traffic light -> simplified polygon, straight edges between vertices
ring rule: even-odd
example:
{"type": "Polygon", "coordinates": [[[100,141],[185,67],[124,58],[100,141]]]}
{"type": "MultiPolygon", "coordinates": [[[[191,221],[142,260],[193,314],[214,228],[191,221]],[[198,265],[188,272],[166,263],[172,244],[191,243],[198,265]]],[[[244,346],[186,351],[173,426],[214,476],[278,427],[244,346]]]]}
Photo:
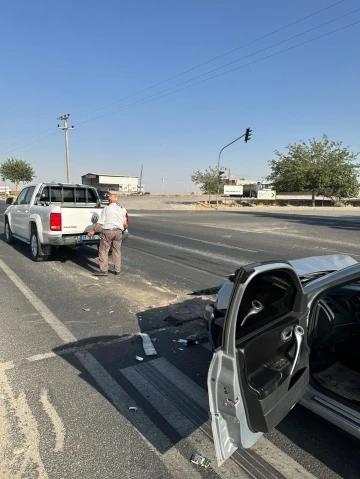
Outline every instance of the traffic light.
{"type": "Polygon", "coordinates": [[[226,171],[219,171],[219,182],[221,182],[223,178],[222,177],[223,174],[224,176],[225,172],[226,171]]]}
{"type": "Polygon", "coordinates": [[[247,142],[251,139],[251,135],[252,131],[251,128],[247,128],[245,134],[245,136],[244,141],[247,142]]]}

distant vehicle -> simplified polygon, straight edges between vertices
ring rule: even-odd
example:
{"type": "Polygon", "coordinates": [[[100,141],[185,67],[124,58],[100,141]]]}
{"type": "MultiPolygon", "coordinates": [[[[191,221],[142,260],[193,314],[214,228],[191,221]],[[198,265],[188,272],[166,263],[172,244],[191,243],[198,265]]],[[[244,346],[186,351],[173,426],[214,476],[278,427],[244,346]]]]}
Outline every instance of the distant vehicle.
{"type": "Polygon", "coordinates": [[[95,245],[100,244],[100,233],[90,237],[86,234],[97,221],[103,208],[96,189],[90,186],[74,184],[50,183],[42,183],[28,186],[22,190],[17,198],[8,198],[6,202],[8,206],[4,214],[4,224],[5,240],[9,245],[17,240],[30,244],[30,257],[35,261],[47,260],[53,247],[66,246],[74,248],[84,244],[95,245]]]}
{"type": "Polygon", "coordinates": [[[207,305],[205,314],[214,351],[208,374],[208,389],[213,433],[217,458],[219,466],[234,453],[238,447],[250,448],[265,433],[271,431],[298,402],[349,433],[360,439],[360,358],[359,349],[360,327],[360,264],[350,256],[337,254],[287,261],[264,261],[242,267],[219,290],[215,303],[207,305]]]}
{"type": "Polygon", "coordinates": [[[109,199],[111,192],[107,190],[97,189],[97,191],[102,202],[103,203],[107,203],[109,199]]]}
{"type": "Polygon", "coordinates": [[[276,199],[276,192],[273,188],[273,186],[271,183],[258,181],[257,183],[243,185],[243,197],[262,199],[276,199]]]}

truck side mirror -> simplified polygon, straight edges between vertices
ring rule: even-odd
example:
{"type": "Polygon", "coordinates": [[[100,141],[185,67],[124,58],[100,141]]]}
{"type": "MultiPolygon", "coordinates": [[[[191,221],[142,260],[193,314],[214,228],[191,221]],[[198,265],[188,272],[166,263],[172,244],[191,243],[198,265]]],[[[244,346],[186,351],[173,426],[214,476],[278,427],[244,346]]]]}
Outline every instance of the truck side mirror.
{"type": "Polygon", "coordinates": [[[6,204],[8,205],[12,205],[14,202],[14,198],[12,197],[8,197],[6,200],[6,204]]]}

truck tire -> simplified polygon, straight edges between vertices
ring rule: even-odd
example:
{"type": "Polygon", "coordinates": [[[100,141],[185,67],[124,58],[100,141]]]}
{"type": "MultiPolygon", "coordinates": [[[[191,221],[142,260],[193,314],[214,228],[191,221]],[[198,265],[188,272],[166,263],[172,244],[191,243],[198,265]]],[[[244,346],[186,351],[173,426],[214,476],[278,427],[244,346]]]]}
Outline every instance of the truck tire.
{"type": "Polygon", "coordinates": [[[8,244],[12,244],[16,242],[16,240],[13,236],[10,225],[9,224],[8,219],[5,219],[4,229],[5,241],[8,244]]]}
{"type": "Polygon", "coordinates": [[[30,240],[30,256],[32,260],[36,262],[44,261],[48,260],[49,254],[45,255],[43,254],[40,242],[39,241],[37,232],[36,227],[32,227],[31,231],[30,240]]]}

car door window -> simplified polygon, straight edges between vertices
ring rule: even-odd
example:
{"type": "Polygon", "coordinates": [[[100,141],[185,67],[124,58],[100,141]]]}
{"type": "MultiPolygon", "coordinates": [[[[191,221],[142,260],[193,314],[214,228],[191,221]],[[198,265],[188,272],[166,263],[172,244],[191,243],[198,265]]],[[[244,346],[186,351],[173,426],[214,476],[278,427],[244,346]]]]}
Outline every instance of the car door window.
{"type": "Polygon", "coordinates": [[[238,313],[236,333],[236,339],[239,339],[265,325],[287,314],[292,309],[296,295],[296,286],[291,276],[287,273],[278,270],[276,273],[271,272],[258,275],[250,284],[244,293],[238,313]]]}
{"type": "Polygon", "coordinates": [[[35,191],[35,186],[34,186],[27,188],[27,193],[25,197],[24,202],[21,204],[29,204],[33,195],[34,189],[35,191]]]}
{"type": "Polygon", "coordinates": [[[18,205],[24,204],[24,203],[28,189],[29,188],[26,188],[22,190],[17,198],[16,203],[18,205]]]}

